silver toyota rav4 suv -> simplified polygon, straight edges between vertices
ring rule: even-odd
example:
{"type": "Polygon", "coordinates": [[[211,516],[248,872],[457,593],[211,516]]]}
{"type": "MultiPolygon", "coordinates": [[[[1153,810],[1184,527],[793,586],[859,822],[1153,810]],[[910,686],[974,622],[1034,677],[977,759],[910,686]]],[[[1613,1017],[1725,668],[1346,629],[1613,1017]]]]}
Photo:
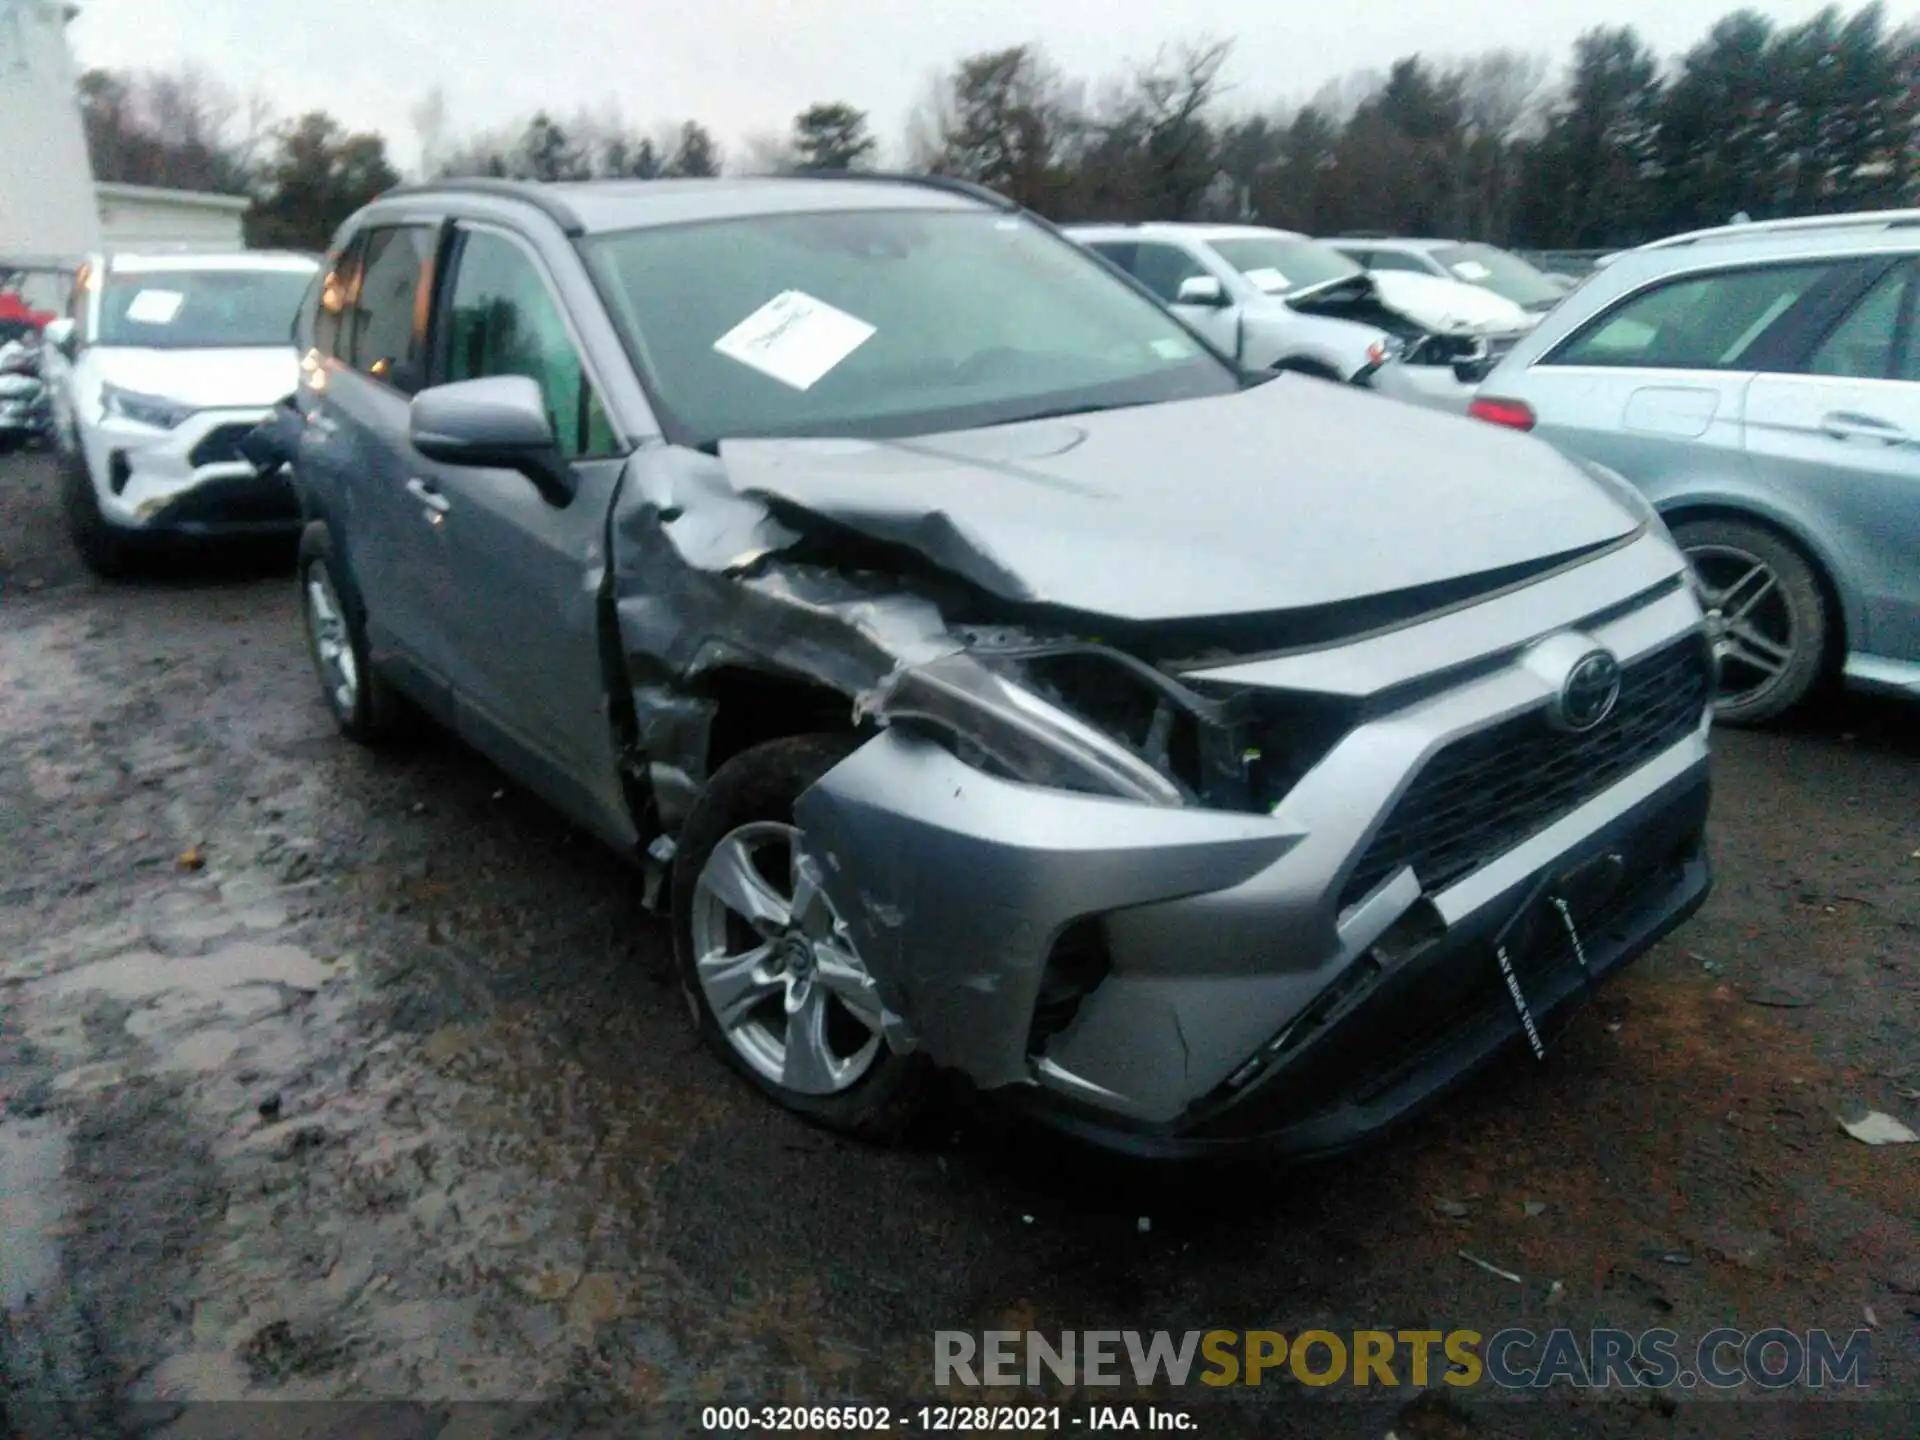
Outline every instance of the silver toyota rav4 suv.
{"type": "Polygon", "coordinates": [[[528,186],[473,181],[391,192],[344,226],[302,321],[303,388],[278,433],[308,516],[298,573],[325,699],[348,736],[375,739],[409,701],[640,864],[666,904],[692,1023],[755,1086],[814,1121],[868,1137],[898,1133],[942,1067],[1100,1142],[1150,1153],[1189,1153],[1257,1139],[1297,1152],[1343,1147],[1411,1111],[1509,1045],[1544,1053],[1563,1010],[1685,918],[1705,897],[1711,649],[1686,563],[1637,492],[1533,439],[1303,378],[1240,373],[1143,290],[999,196],[961,184],[882,176],[528,186]]]}

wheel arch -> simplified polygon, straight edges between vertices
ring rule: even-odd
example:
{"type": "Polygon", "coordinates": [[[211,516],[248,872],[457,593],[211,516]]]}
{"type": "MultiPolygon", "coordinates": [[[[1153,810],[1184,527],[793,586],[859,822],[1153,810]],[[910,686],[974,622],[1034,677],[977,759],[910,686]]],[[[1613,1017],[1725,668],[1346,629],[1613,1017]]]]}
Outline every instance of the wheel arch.
{"type": "Polygon", "coordinates": [[[1860,622],[1854,598],[1838,578],[1839,570],[1828,548],[1820,543],[1803,523],[1778,508],[1746,497],[1695,496],[1659,502],[1658,509],[1670,528],[1693,521],[1721,520],[1748,524],[1767,531],[1798,553],[1808,564],[1827,604],[1828,626],[1826,667],[1831,671],[1843,667],[1852,635],[1859,634],[1860,622]]]}

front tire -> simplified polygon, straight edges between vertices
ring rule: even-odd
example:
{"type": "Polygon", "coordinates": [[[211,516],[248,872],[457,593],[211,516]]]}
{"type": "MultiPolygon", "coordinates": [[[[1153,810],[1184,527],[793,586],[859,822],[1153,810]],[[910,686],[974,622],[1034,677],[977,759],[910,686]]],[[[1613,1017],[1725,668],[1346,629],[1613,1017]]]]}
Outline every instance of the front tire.
{"type": "Polygon", "coordinates": [[[1718,615],[1723,633],[1719,642],[1721,682],[1716,702],[1716,719],[1732,726],[1759,726],[1782,717],[1806,699],[1827,669],[1831,620],[1825,593],[1815,570],[1799,549],[1769,528],[1746,521],[1718,518],[1684,522],[1674,527],[1674,537],[1698,576],[1708,609],[1718,615]]]}
{"type": "Polygon", "coordinates": [[[84,456],[78,453],[63,455],[60,465],[63,499],[69,537],[84,566],[102,579],[117,579],[125,574],[134,555],[137,541],[135,534],[110,522],[103,513],[84,456]]]}
{"type": "Polygon", "coordinates": [[[926,1103],[928,1069],[922,1057],[895,1053],[882,1033],[880,1004],[858,950],[801,851],[793,809],[800,795],[861,742],[854,736],[812,735],[772,741],[745,751],[723,765],[707,784],[681,835],[673,872],[673,921],[677,966],[696,1029],[703,1040],[760,1091],[815,1124],[866,1140],[893,1141],[904,1135],[926,1103]]]}

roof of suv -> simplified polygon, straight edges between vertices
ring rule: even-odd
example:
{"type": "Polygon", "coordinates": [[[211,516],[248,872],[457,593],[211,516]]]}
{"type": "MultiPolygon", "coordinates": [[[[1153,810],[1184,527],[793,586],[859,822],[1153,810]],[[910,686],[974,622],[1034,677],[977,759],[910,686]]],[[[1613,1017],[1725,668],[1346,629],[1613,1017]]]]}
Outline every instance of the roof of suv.
{"type": "Polygon", "coordinates": [[[1728,236],[1712,243],[1645,247],[1616,253],[1609,264],[1595,274],[1608,276],[1607,289],[1625,288],[1647,279],[1699,270],[1719,270],[1747,264],[1800,259],[1817,260],[1859,255],[1908,254],[1920,251],[1920,229],[1882,226],[1865,229],[1840,227],[1823,230],[1796,230],[1728,236]]]}
{"type": "Polygon", "coordinates": [[[1420,237],[1348,236],[1327,237],[1326,243],[1339,248],[1397,249],[1405,251],[1428,251],[1462,243],[1451,239],[1420,237]]]}
{"type": "Polygon", "coordinates": [[[389,190],[382,198],[473,195],[520,201],[541,211],[571,236],[674,224],[772,214],[865,209],[1014,209],[1013,203],[983,187],[941,177],[864,173],[745,178],[614,180],[545,183],[486,179],[447,180],[389,190]]]}
{"type": "Polygon", "coordinates": [[[322,257],[305,252],[278,250],[201,251],[197,250],[143,249],[105,252],[104,259],[108,273],[224,270],[243,271],[295,270],[317,268],[322,257]]]}
{"type": "Polygon", "coordinates": [[[1061,227],[1069,235],[1114,238],[1130,235],[1147,235],[1182,236],[1193,240],[1206,241],[1278,237],[1303,240],[1312,238],[1298,232],[1263,226],[1182,222],[1141,222],[1129,223],[1078,224],[1061,227]]]}

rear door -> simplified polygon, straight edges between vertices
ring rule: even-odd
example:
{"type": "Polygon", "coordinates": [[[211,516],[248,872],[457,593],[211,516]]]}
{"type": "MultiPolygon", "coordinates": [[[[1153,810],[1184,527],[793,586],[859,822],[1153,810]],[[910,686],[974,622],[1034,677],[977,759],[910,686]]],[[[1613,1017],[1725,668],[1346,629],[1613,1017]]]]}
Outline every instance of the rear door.
{"type": "Polygon", "coordinates": [[[357,237],[323,290],[314,329],[324,387],[300,459],[301,468],[322,467],[341,508],[333,519],[366,610],[369,640],[377,660],[400,673],[430,708],[443,709],[453,650],[448,625],[453,596],[443,514],[421,479],[421,462],[409,443],[409,403],[425,377],[428,302],[439,230],[433,223],[377,224],[357,237]]]}
{"type": "Polygon", "coordinates": [[[471,742],[585,824],[623,844],[632,838],[614,750],[599,610],[608,517],[625,447],[613,429],[577,335],[542,260],[526,241],[506,230],[463,222],[456,229],[438,305],[433,373],[436,384],[510,374],[530,377],[540,385],[562,456],[571,463],[578,489],[568,502],[555,505],[515,471],[427,464],[423,473],[442,503],[456,595],[447,617],[452,628],[459,727],[471,742]]]}
{"type": "Polygon", "coordinates": [[[1847,313],[1809,343],[1791,373],[1760,373],[1749,388],[1745,442],[1759,482],[1797,513],[1808,516],[1859,602],[1860,633],[1850,637],[1850,649],[1895,660],[1920,662],[1920,343],[1916,343],[1916,310],[1920,305],[1920,260],[1908,257],[1887,270],[1847,313]]]}
{"type": "Polygon", "coordinates": [[[1743,484],[1750,473],[1741,435],[1749,385],[1782,335],[1856,284],[1859,277],[1837,262],[1797,261],[1678,276],[1642,289],[1596,317],[1528,369],[1517,393],[1537,414],[1536,435],[1620,471],[1656,499],[1711,479],[1743,484]]]}

